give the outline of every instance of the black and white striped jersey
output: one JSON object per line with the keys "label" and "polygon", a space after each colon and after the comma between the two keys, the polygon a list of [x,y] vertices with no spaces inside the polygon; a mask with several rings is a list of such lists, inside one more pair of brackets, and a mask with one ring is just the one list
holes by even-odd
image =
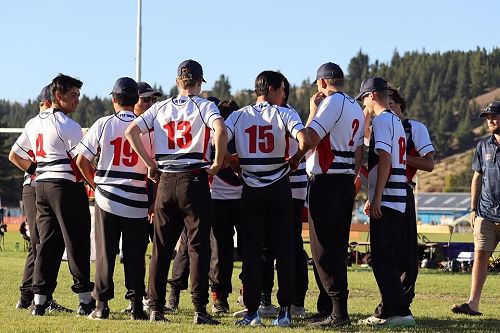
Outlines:
{"label": "black and white striped jersey", "polygon": [[[30,160],[33,162],[36,162],[34,154],[31,148],[29,140],[24,131],[18,138],[12,147],[11,150],[23,159]],[[25,172],[23,178],[23,186],[30,185],[32,181],[36,178],[36,175],[30,175]]]}
{"label": "black and white striped jersey", "polygon": [[[218,200],[234,200],[241,199],[243,181],[234,172],[230,166],[225,168],[221,168],[217,174],[209,178],[210,186],[211,198]],[[236,147],[235,149],[234,139],[228,142],[227,149],[230,154],[236,153]]]}
{"label": "black and white striped jersey", "polygon": [[[306,200],[307,194],[307,187],[308,179],[306,171],[306,161],[304,157],[300,162],[296,171],[290,173],[290,181],[292,192],[292,198],[302,200]],[[292,156],[297,152],[299,145],[298,141],[293,139],[288,135],[287,138],[287,143],[288,147],[287,151],[289,156],[286,156],[287,159]],[[290,105],[287,105],[288,108],[296,112]]]}
{"label": "black and white striped jersey", "polygon": [[69,181],[76,182],[81,181],[81,175],[73,160],[76,155],[75,147],[80,141],[82,137],[82,130],[79,124],[68,117],[61,110],[50,108],[41,112],[27,123],[24,130],[26,136],[37,161],[36,178],[37,182],[52,181]]}
{"label": "black and white striped jersey", "polygon": [[378,164],[378,150],[383,150],[391,155],[391,170],[383,190],[381,206],[389,207],[403,213],[406,208],[406,136],[400,119],[390,110],[385,110],[373,119],[372,124],[372,136],[370,142],[368,166],[369,170],[368,177],[370,202],[373,199],[377,178]]}
{"label": "black and white striped jersey", "polygon": [[286,136],[287,132],[295,139],[298,132],[304,128],[300,118],[297,113],[287,108],[271,105],[267,102],[262,102],[255,105],[250,105],[232,113],[226,121],[229,139],[234,137],[244,182],[250,187],[264,187],[288,175],[290,169],[286,157],[288,156]]}
{"label": "black and white striped jersey", "polygon": [[[146,183],[147,179],[147,168],[138,155],[132,148],[124,134],[126,129],[137,116],[132,112],[123,110],[113,115],[103,117],[97,120],[90,128],[81,141],[76,150],[91,162],[98,154],[99,156],[94,180],[96,184],[95,198],[96,204],[105,211],[120,216],[134,218],[142,218],[147,216],[149,206]],[[141,135],[143,144],[147,151],[151,155],[152,142],[149,133]]]}
{"label": "black and white striped jersey", "polygon": [[316,148],[307,155],[307,160],[306,167],[308,174],[312,175],[325,174],[355,174],[355,152],[358,147],[363,144],[364,132],[364,114],[359,104],[351,97],[341,92],[337,92],[332,95],[326,97],[320,104],[314,118],[308,127],[314,129],[318,136],[322,139]]}
{"label": "black and white striped jersey", "polygon": [[155,104],[139,117],[135,121],[143,134],[154,131],[154,151],[160,172],[185,172],[209,166],[208,146],[210,138],[210,132],[213,128],[213,122],[217,119],[222,119],[216,106],[213,102],[207,100],[197,96],[178,96]]}

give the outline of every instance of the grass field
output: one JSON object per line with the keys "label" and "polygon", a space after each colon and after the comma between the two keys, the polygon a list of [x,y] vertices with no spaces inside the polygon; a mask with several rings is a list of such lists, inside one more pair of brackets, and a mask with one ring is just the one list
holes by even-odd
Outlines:
{"label": "grass field", "polygon": [[[52,314],[41,317],[33,317],[25,310],[16,310],[15,305],[19,295],[18,287],[20,282],[26,253],[22,251],[22,240],[16,231],[8,231],[5,240],[5,251],[0,252],[0,332],[121,332],[174,332],[178,333],[207,332],[225,332],[248,331],[253,328],[238,328],[234,326],[234,318],[228,315],[220,318],[223,324],[217,327],[198,326],[191,324],[192,316],[190,296],[186,291],[181,295],[180,314],[166,316],[170,323],[131,322],[126,315],[119,314],[119,310],[126,306],[123,271],[121,265],[117,264],[115,283],[116,287],[115,293],[116,298],[110,302],[111,312],[111,319],[106,321],[92,321],[85,318],[78,318],[71,314]],[[498,287],[500,280],[500,275],[490,274],[485,286],[480,310],[485,314],[481,318],[466,317],[453,314],[449,309],[453,303],[466,301],[470,284],[470,274],[454,273],[444,273],[433,270],[421,270],[417,285],[417,295],[412,307],[418,326],[410,331],[415,332],[500,332],[500,291]],[[349,272],[350,297],[349,309],[353,322],[368,316],[377,304],[379,296],[376,284],[371,270],[351,268]],[[77,305],[76,296],[70,291],[71,279],[67,264],[63,263],[59,276],[59,282],[54,297],[59,303],[75,309]],[[306,300],[306,309],[314,312],[317,293],[311,269],[309,289]],[[234,291],[230,298],[231,310],[239,310],[236,300],[240,283],[237,276],[241,269],[241,263],[237,262],[233,282]],[[345,332],[369,332],[376,329],[355,324],[338,331]],[[303,321],[295,320],[293,328],[285,331],[304,332],[316,332],[307,327]],[[275,332],[283,329],[270,326],[270,321],[266,320],[267,327],[257,329],[262,331]],[[15,242],[21,243],[21,251],[15,251]],[[387,332],[402,332],[402,330],[383,329]]]}

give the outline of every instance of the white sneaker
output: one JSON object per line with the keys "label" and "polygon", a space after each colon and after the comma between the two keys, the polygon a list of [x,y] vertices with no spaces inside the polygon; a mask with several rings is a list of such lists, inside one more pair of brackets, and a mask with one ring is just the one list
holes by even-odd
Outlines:
{"label": "white sneaker", "polygon": [[262,322],[260,317],[259,316],[258,312],[257,312],[252,316],[247,316],[243,319],[236,322],[235,325],[238,326],[251,326],[255,327],[258,326],[262,326]]}
{"label": "white sneaker", "polygon": [[291,304],[290,313],[293,317],[304,318],[306,315],[306,311],[304,307],[299,307]]}
{"label": "white sneaker", "polygon": [[358,321],[358,324],[365,325],[380,325],[384,323],[385,323],[386,319],[383,319],[372,316],[368,317],[368,318],[361,320]]}
{"label": "white sneaker", "polygon": [[246,308],[244,309],[233,313],[233,317],[242,318],[243,318],[247,317],[248,313],[248,311]]}
{"label": "white sneaker", "polygon": [[277,316],[279,312],[279,309],[277,308],[272,304],[266,306],[266,305],[261,304],[258,310],[260,317],[265,318],[272,318]]}
{"label": "white sneaker", "polygon": [[382,323],[377,325],[379,327],[388,327],[392,328],[401,327],[415,327],[416,325],[415,321],[412,315],[407,315],[409,316],[392,316],[388,318]]}

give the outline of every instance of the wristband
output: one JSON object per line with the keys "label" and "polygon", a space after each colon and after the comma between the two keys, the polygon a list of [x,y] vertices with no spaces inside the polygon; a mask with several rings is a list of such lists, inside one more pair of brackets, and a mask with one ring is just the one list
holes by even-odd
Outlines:
{"label": "wristband", "polygon": [[31,162],[30,166],[29,167],[26,171],[28,174],[33,175],[34,175],[37,167],[37,163]]}

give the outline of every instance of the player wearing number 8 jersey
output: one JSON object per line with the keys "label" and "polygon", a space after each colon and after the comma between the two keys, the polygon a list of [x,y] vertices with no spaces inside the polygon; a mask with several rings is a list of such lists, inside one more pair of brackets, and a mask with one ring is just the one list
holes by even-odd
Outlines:
{"label": "player wearing number 8 jersey", "polygon": [[[255,325],[260,323],[257,311],[259,306],[262,287],[262,272],[261,255],[265,237],[271,237],[270,245],[277,261],[277,266],[279,290],[277,295],[281,308],[280,314],[273,324],[286,327],[291,323],[290,310],[294,293],[294,265],[295,259],[293,234],[291,188],[288,175],[291,167],[294,171],[307,150],[308,138],[298,114],[290,109],[277,106],[281,104],[284,98],[284,76],[278,72],[264,71],[258,75],[255,81],[255,89],[257,96],[257,103],[233,112],[226,121],[229,139],[234,137],[244,182],[241,200],[241,214],[240,227],[243,246],[243,290],[244,303],[248,310],[246,318],[238,322],[237,325]],[[287,164],[285,157],[287,153],[286,137],[288,133],[299,141],[299,149]]]}
{"label": "player wearing number 8 jersey", "polygon": [[[209,237],[211,225],[210,196],[208,176],[217,173],[222,164],[227,144],[227,135],[223,120],[215,104],[197,96],[200,92],[203,80],[203,71],[201,65],[193,60],[186,60],[178,66],[176,83],[179,89],[179,95],[155,104],[131,124],[125,134],[135,150],[148,167],[149,177],[159,181],[154,211],[154,226],[153,249],[150,267],[148,294],[150,298],[151,321],[164,321],[163,309],[165,302],[167,276],[174,248],[184,226],[187,232],[191,274],[192,299],[195,309],[194,324],[219,324],[205,312],[208,301]],[[140,133],[147,134],[150,130],[154,130],[154,149],[158,166],[148,155],[140,139]],[[214,131],[213,140],[216,149],[214,162],[210,164],[207,159],[210,130]],[[158,178],[157,169],[162,174]]]}
{"label": "player wearing number 8 jersey", "polygon": [[384,315],[379,317],[370,317],[362,321],[363,324],[374,324],[391,327],[396,326],[414,326],[415,322],[409,308],[409,303],[405,296],[400,277],[400,267],[406,265],[405,259],[408,251],[408,230],[404,215],[406,208],[406,135],[400,119],[389,108],[387,82],[381,77],[367,77],[361,84],[360,92],[356,98],[362,101],[368,112],[375,115],[372,124],[372,134],[370,142],[368,167],[369,197],[365,210],[370,212],[370,233],[373,271],[380,290],[384,307]]}
{"label": "player wearing number 8 jersey", "polygon": [[[124,258],[125,284],[127,289],[126,298],[132,301],[132,319],[148,319],[142,308],[142,298],[145,294],[145,254],[148,241],[148,201],[146,184],[147,168],[132,149],[124,134],[127,127],[136,117],[133,110],[139,98],[137,83],[131,78],[124,77],[117,80],[112,90],[112,100],[115,114],[98,119],[88,131],[77,147],[79,153],[77,164],[90,185],[95,191],[95,224],[96,252],[99,254],[96,259],[94,298],[98,301],[96,309],[88,317],[92,319],[107,319],[109,315],[108,301],[114,297],[113,275],[116,255],[121,235]],[[151,143],[148,133],[142,137],[146,149],[151,155]],[[96,171],[92,166],[92,162],[97,155],[99,158]]]}
{"label": "player wearing number 8 jersey", "polygon": [[309,228],[312,254],[321,284],[332,303],[324,309],[332,309],[331,313],[325,313],[323,319],[319,315],[317,321],[311,324],[316,326],[329,327],[341,326],[350,324],[347,308],[348,291],[346,259],[351,219],[355,196],[354,178],[359,170],[363,156],[363,138],[364,118],[361,108],[353,98],[342,92],[344,77],[342,69],[336,64],[330,62],[322,65],[318,68],[316,80],[318,91],[311,99],[311,108],[307,126],[311,139],[311,145],[315,148],[307,158],[306,169],[310,177],[308,201],[310,215]]}

